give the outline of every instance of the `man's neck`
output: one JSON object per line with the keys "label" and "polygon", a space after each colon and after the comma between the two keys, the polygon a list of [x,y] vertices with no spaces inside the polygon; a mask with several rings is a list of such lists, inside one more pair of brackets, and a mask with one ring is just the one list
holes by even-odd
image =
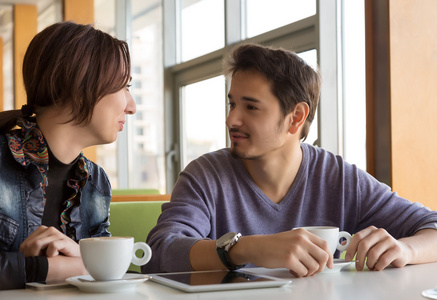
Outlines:
{"label": "man's neck", "polygon": [[277,203],[281,202],[287,194],[291,187],[298,173],[302,160],[302,150],[300,146],[300,140],[286,149],[278,150],[282,153],[271,153],[270,155],[254,160],[243,160],[244,165],[257,186],[274,202]]}

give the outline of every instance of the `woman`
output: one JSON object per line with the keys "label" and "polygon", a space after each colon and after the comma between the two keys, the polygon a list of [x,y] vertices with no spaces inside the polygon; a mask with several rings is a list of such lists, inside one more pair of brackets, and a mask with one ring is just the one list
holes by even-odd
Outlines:
{"label": "woman", "polygon": [[130,78],[130,58],[127,44],[87,25],[64,22],[50,26],[35,36],[28,48],[23,63],[23,76],[28,102],[19,110],[0,112],[0,289],[24,288],[26,281],[58,281],[73,276],[87,274],[79,254],[78,240],[88,237],[108,236],[108,217],[111,187],[106,174],[100,167],[83,156],[82,150],[90,146],[114,142],[125,123],[126,115],[135,113],[136,107],[128,89]]}

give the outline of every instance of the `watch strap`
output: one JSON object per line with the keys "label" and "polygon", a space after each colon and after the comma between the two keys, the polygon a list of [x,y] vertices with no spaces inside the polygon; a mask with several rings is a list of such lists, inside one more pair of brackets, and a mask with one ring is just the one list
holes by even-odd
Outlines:
{"label": "watch strap", "polygon": [[232,263],[229,257],[228,252],[225,248],[217,248],[217,253],[221,261],[225,267],[229,270],[236,270],[242,268],[246,266],[245,264],[241,265],[236,265]]}

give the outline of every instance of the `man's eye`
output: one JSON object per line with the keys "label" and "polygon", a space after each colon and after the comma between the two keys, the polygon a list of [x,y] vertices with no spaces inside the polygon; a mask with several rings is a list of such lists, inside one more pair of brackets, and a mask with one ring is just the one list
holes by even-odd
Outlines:
{"label": "man's eye", "polygon": [[229,108],[234,108],[235,107],[235,103],[228,103]]}
{"label": "man's eye", "polygon": [[246,107],[250,110],[256,110],[257,108],[253,106],[249,105]]}

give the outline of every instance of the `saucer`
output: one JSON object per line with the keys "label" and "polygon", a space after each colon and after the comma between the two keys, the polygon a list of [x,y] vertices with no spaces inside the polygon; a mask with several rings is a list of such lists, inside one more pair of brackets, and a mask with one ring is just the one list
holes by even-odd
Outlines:
{"label": "saucer", "polygon": [[325,274],[326,273],[336,273],[342,271],[340,270],[354,262],[350,261],[347,261],[343,259],[334,259],[334,262],[332,270],[326,267],[325,268],[321,273]]}
{"label": "saucer", "polygon": [[67,278],[66,282],[79,288],[82,292],[99,293],[105,293],[122,292],[133,291],[137,284],[141,283],[149,279],[148,275],[136,274],[125,274],[120,280],[102,281],[95,281],[90,275],[86,275]]}
{"label": "saucer", "polygon": [[437,299],[437,289],[428,289],[430,290],[426,290],[422,292],[422,296],[430,299]]}

